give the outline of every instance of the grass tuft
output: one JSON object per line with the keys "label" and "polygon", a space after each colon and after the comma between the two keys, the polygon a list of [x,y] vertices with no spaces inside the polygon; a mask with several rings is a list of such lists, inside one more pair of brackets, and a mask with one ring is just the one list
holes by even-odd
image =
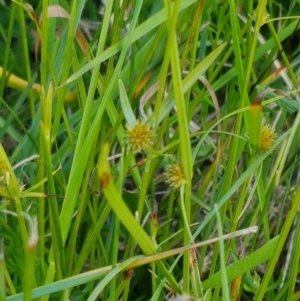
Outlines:
{"label": "grass tuft", "polygon": [[0,109],[0,301],[39,300],[131,300],[172,301],[197,300],[209,301],[228,300],[299,300],[300,223],[299,218],[300,193],[299,180],[300,107],[298,82],[299,48],[296,42],[299,23],[300,8],[298,2],[270,1],[226,1],[222,3],[190,0],[158,1],[57,1],[51,0],[31,1],[30,5],[14,0],[10,3],[5,0],[0,3]]}

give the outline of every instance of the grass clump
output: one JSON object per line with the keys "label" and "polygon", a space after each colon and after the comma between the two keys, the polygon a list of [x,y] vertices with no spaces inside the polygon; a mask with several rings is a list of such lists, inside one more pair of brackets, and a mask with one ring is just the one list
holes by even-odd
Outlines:
{"label": "grass clump", "polygon": [[74,0],[33,2],[29,5],[18,1],[0,3],[0,37],[2,44],[0,60],[0,102],[1,106],[0,129],[0,300],[169,300],[299,300],[300,225],[299,220],[300,189],[299,182],[299,152],[298,47],[294,42],[297,36],[299,7],[296,3],[258,1],[257,3],[229,0],[221,3],[190,0],[182,1],[106,1],[100,2]]}

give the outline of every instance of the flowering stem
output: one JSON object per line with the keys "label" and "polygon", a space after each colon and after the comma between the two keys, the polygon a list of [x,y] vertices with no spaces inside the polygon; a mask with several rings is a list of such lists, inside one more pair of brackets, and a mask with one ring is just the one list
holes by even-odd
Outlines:
{"label": "flowering stem", "polygon": [[[175,1],[174,6],[172,11],[169,1],[165,1],[168,29],[169,33],[170,49],[166,49],[171,53],[171,66],[175,101],[177,108],[177,113],[180,143],[180,151],[182,159],[183,171],[186,180],[185,193],[185,210],[187,225],[190,225],[190,213],[191,207],[190,203],[191,199],[191,189],[192,167],[192,156],[188,125],[188,117],[185,98],[184,98],[180,64],[179,53],[176,35],[176,26],[179,9],[180,1]],[[190,280],[189,269],[189,252],[184,252],[183,275],[183,289],[188,295],[189,291]],[[188,245],[190,241],[189,232],[185,226],[184,233],[184,245]]]}

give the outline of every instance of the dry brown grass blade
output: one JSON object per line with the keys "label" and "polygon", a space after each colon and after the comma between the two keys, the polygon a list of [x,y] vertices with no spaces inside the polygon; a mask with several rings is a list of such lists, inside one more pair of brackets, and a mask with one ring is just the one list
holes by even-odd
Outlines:
{"label": "dry brown grass blade", "polygon": [[[217,136],[217,151],[214,159],[212,163],[206,176],[205,177],[200,189],[199,189],[198,193],[198,197],[202,197],[205,192],[208,188],[211,180],[215,173],[216,168],[218,167],[222,152],[222,148],[220,144],[220,142],[219,133]],[[199,79],[206,88],[207,89],[209,93],[215,108],[216,114],[216,119],[218,123],[217,126],[218,131],[221,132],[222,129],[220,121],[221,117],[219,103],[216,95],[211,85],[210,84],[204,77],[200,76]]]}
{"label": "dry brown grass blade", "polygon": [[[70,15],[62,6],[58,5],[52,5],[48,7],[48,12],[47,10],[48,16],[48,18],[61,18],[65,19],[69,21],[70,19]],[[90,49],[89,44],[81,30],[78,28],[76,29],[75,38],[83,53],[86,57],[88,54]],[[41,15],[39,21],[41,22],[42,20]]]}
{"label": "dry brown grass blade", "polygon": [[150,71],[143,79],[138,85],[135,90],[133,96],[133,98],[136,98],[137,96],[145,86],[150,79],[152,75],[154,72],[155,71]]}
{"label": "dry brown grass blade", "polygon": [[147,90],[142,96],[140,100],[139,110],[143,120],[146,121],[147,121],[148,118],[147,115],[144,110],[144,107],[150,98],[155,94],[158,89],[159,86],[158,83],[156,83]]}
{"label": "dry brown grass blade", "polygon": [[[7,86],[16,90],[23,91],[28,85],[28,81],[7,72],[3,73],[3,69],[0,65],[0,78],[7,77]],[[59,5],[53,5],[48,7],[48,18],[63,18],[69,20],[71,15],[63,8]],[[81,50],[85,56],[89,59],[90,51],[90,47],[88,42],[81,30],[77,29],[75,34],[75,38]],[[36,25],[38,33],[39,32],[40,24],[42,20],[41,16],[37,17],[32,7],[28,4],[20,5],[27,12],[30,17]],[[71,102],[77,98],[77,94],[74,92],[68,92],[65,98],[65,102]],[[37,62],[38,54],[40,47],[40,41],[39,34],[36,35],[35,56],[36,64]],[[32,90],[40,94],[42,90],[41,84],[32,84]],[[18,4],[20,3],[14,2]]]}

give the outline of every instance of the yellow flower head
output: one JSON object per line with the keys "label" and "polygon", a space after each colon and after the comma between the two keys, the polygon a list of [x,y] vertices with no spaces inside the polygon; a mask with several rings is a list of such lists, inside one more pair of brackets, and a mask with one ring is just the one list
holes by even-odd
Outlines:
{"label": "yellow flower head", "polygon": [[131,150],[134,152],[148,151],[152,146],[154,142],[154,135],[148,124],[142,121],[136,121],[134,125],[135,126],[130,127],[128,124],[126,127],[126,132],[125,136],[126,142]]}
{"label": "yellow flower head", "polygon": [[273,144],[277,135],[274,130],[270,125],[263,125],[261,128],[261,144],[260,149],[265,152],[270,149],[270,148]]}
{"label": "yellow flower head", "polygon": [[166,174],[167,178],[166,182],[170,184],[172,186],[176,188],[179,188],[185,185],[186,183],[186,182],[181,164],[179,163],[174,163],[170,165],[166,168],[165,176]]}

